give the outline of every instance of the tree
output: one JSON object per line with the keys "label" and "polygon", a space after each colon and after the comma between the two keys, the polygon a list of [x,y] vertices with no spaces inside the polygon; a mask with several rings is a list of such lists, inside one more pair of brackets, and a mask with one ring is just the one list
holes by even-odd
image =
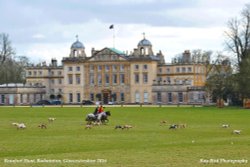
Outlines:
{"label": "tree", "polygon": [[29,59],[27,57],[23,56],[15,57],[15,53],[13,47],[12,49],[11,43],[7,34],[3,33],[1,34],[0,35],[0,84],[17,83],[23,83],[25,80],[25,68],[28,64],[29,63]]}
{"label": "tree", "polygon": [[207,68],[206,75],[207,79],[206,81],[205,88],[208,93],[207,95],[209,95],[212,99],[215,102],[222,99],[227,100],[227,99],[231,99],[232,95],[232,85],[233,87],[232,72],[231,63],[228,57],[224,56],[225,55],[218,54],[216,60],[214,61],[211,62],[213,63],[206,64],[206,70]]}
{"label": "tree", "polygon": [[246,86],[250,84],[250,4],[246,4],[241,13],[241,18],[239,19],[236,18],[229,20],[228,25],[228,31],[226,31],[226,43],[227,47],[231,53],[232,52],[235,55],[236,59],[236,67],[237,76],[236,74],[238,92],[241,94],[242,98],[250,98],[250,89]]}
{"label": "tree", "polygon": [[3,33],[1,34],[0,35],[0,65],[1,65],[5,62],[7,58],[10,58],[15,55],[15,52],[11,45],[11,41],[9,40],[9,36],[7,34]]}

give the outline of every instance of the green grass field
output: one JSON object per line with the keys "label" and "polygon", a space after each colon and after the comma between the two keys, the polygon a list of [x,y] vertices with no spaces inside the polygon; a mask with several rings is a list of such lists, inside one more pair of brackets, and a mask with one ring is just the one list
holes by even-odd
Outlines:
{"label": "green grass field", "polygon": [[[24,167],[28,166],[33,167],[52,167],[85,166],[92,167],[96,166],[119,167],[175,167],[222,166],[250,166],[250,162],[244,163],[234,162],[229,162],[229,160],[245,160],[250,161],[250,110],[235,108],[229,108],[219,109],[211,107],[146,107],[111,107],[107,106],[106,110],[110,110],[112,114],[108,125],[96,126],[91,130],[85,129],[85,118],[86,114],[91,113],[94,108],[49,108],[35,107],[31,108],[5,107],[0,107],[0,167]],[[188,128],[173,130],[169,130],[169,125],[174,123],[186,123]],[[28,128],[24,130],[17,130],[11,123],[13,122],[24,122]],[[123,125],[128,123],[134,127],[128,130],[114,129],[115,125]],[[39,129],[37,126],[41,123],[47,123],[48,129]],[[235,129],[243,130],[240,135],[230,133]],[[48,123],[48,117],[54,117],[57,119],[52,123]],[[230,124],[230,128],[227,129],[221,128],[221,124]],[[165,125],[160,125],[160,120],[166,120],[169,122]],[[209,165],[202,163],[206,160],[210,161]]]}

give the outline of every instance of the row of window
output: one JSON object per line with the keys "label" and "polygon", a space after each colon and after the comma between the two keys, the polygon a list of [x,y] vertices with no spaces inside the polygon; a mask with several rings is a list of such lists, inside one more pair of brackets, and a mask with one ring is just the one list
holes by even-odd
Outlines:
{"label": "row of window", "polygon": [[[28,71],[27,74],[29,76],[33,76],[31,75],[36,76],[43,76],[43,71]],[[61,76],[62,75],[62,71],[50,71],[49,75],[53,75],[51,76],[56,75]]]}
{"label": "row of window", "polygon": [[[169,92],[168,94],[167,92],[167,99],[168,101],[166,102],[171,103],[173,102],[173,93]],[[178,98],[177,96],[178,102],[179,103],[183,103],[183,94],[184,93],[180,92],[177,94]],[[162,93],[161,92],[157,92],[157,103],[162,103]]]}
{"label": "row of window", "polygon": [[[149,65],[146,64],[142,65],[142,69],[145,70],[149,69],[148,68],[148,66]],[[136,64],[135,66],[134,64],[134,70],[139,70],[140,69],[140,65]]]}
{"label": "row of window", "polygon": [[[20,94],[20,103],[34,103],[42,99],[43,99],[43,94]],[[8,99],[8,96],[2,95],[0,97],[1,101],[0,99],[0,104],[4,104],[9,102],[14,103],[14,99],[15,98],[11,98],[9,97]],[[13,99],[13,102],[10,101],[12,101]]]}
{"label": "row of window", "polygon": [[51,89],[50,92],[52,94],[58,94],[56,93],[60,94],[64,93],[62,91],[62,89],[58,89],[58,92],[57,89]]}
{"label": "row of window", "polygon": [[52,84],[57,84],[61,85],[62,83],[62,79],[51,79],[50,82]]}
{"label": "row of window", "polygon": [[[104,83],[106,84],[110,84],[111,82],[111,78],[112,80],[112,84],[118,84],[118,80],[119,80],[119,84],[125,84],[125,74],[115,74],[109,75],[111,74],[105,74],[104,77],[104,81],[103,80],[102,74],[98,74],[97,77],[97,84],[100,85],[104,82]],[[95,78],[94,74],[90,74],[89,83],[90,85],[94,85],[95,83]]]}
{"label": "row of window", "polygon": [[[183,72],[181,73],[192,72],[192,67],[176,67],[175,72],[178,73]],[[166,71],[166,73],[171,73],[171,69],[169,68],[167,68]],[[160,68],[158,69],[159,73],[163,73],[163,72],[162,68]]]}
{"label": "row of window", "polygon": [[[137,84],[141,83],[140,82],[140,74],[138,73],[134,73],[134,82]],[[143,83],[148,83],[148,73],[143,73],[142,75],[142,79]]]}
{"label": "row of window", "polygon": [[[80,75],[76,74],[78,75],[75,75],[75,84],[79,85],[80,83],[81,85],[81,80]],[[73,84],[73,76],[74,75],[70,74],[68,76],[68,84]]]}
{"label": "row of window", "polygon": [[[144,92],[143,95],[143,101],[144,103],[148,103],[149,102],[148,97],[149,99],[149,95],[148,92]],[[135,92],[135,101],[136,103],[140,103],[141,101],[141,97],[139,92]]]}
{"label": "row of window", "polygon": [[[81,69],[81,67],[80,66],[76,66],[75,69],[75,71],[80,71]],[[69,73],[71,71],[73,71],[73,67],[71,66],[69,66],[68,69]]]}
{"label": "row of window", "polygon": [[[204,93],[202,92],[198,92],[200,93],[189,93],[189,101],[192,102],[199,102],[203,100],[204,100]],[[177,102],[179,103],[183,103],[184,101],[184,93],[182,92],[178,92],[177,95]],[[167,92],[167,103],[171,103],[173,102],[173,98],[174,94],[170,92]],[[157,99],[156,99],[158,103],[162,103],[163,101],[162,102],[162,97],[164,93],[161,92],[157,92]]]}
{"label": "row of window", "polygon": [[[119,65],[107,65],[101,66],[103,65],[97,65],[97,69],[98,71],[102,71],[104,69],[106,71],[110,71],[112,68],[112,71],[118,71],[118,68],[123,72],[125,68],[125,67],[122,63],[122,65],[117,66]],[[89,67],[90,72],[94,72],[95,66],[94,65],[90,65],[90,69]]]}
{"label": "row of window", "polygon": [[159,77],[157,80],[159,83],[164,84],[162,83],[167,84],[184,84],[191,85],[192,84],[192,80],[188,79],[172,79],[172,81],[170,77],[166,77],[166,81],[165,79],[164,81],[162,77]]}

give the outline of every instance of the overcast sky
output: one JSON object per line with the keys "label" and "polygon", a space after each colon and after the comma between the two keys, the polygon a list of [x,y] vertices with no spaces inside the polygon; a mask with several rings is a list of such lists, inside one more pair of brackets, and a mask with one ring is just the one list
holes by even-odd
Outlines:
{"label": "overcast sky", "polygon": [[91,48],[100,49],[107,47],[113,47],[113,30],[109,29],[110,24],[114,24],[115,38],[115,46],[118,50],[131,52],[136,47],[138,43],[143,37],[142,33],[145,32],[147,39],[151,41],[155,53],[161,50],[165,56],[166,61],[170,62],[175,55],[181,53],[185,50],[201,49],[206,50],[223,51],[224,47],[223,43],[225,39],[223,33],[226,29],[228,20],[233,17],[239,17],[240,12],[248,0],[0,0],[0,33],[4,32],[8,34],[16,51],[17,55],[24,55],[28,57],[33,61],[38,62],[46,60],[48,62],[52,58],[56,58],[60,60],[69,55],[71,44],[76,40],[75,36],[78,35],[80,40],[85,46],[87,56],[91,56],[90,53]]}

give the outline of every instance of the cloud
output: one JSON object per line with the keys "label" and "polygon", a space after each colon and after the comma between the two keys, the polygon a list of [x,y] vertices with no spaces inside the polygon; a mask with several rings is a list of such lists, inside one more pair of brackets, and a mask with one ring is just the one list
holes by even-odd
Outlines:
{"label": "cloud", "polygon": [[52,56],[60,58],[68,55],[71,44],[76,40],[75,37],[77,34],[85,46],[89,56],[91,48],[101,49],[104,47],[112,47],[113,43],[113,32],[108,28],[110,24],[115,24],[116,47],[123,51],[130,51],[137,46],[138,42],[142,39],[142,33],[145,32],[148,39],[153,43],[154,51],[162,50],[168,59],[186,49],[223,50],[223,37],[222,35],[226,28],[226,23],[229,18],[239,15],[241,10],[248,1],[244,0],[231,1],[225,0],[191,0],[187,1],[179,0],[104,0],[70,0],[53,0],[48,3],[41,0],[34,1],[30,0],[22,1],[13,0],[9,1],[0,1],[1,20],[0,25],[2,31],[9,34],[13,44],[19,55],[26,55],[34,59],[44,59],[49,60]]}

